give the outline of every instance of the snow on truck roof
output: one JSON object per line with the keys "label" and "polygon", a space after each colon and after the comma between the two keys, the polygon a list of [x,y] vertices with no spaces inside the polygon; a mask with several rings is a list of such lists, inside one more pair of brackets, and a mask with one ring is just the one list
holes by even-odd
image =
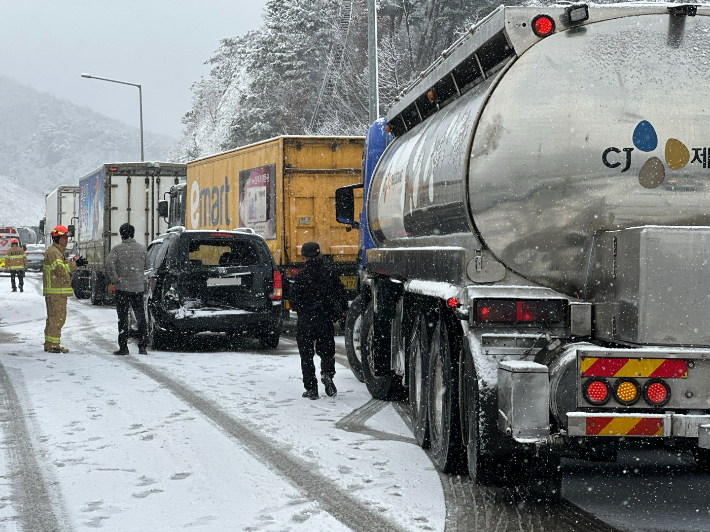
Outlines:
{"label": "snow on truck roof", "polygon": [[187,165],[192,167],[196,164],[201,164],[211,160],[217,160],[222,157],[228,157],[237,152],[252,149],[256,149],[268,144],[280,141],[286,142],[297,141],[315,143],[324,143],[329,141],[350,142],[365,142],[365,136],[329,135],[322,136],[310,135],[283,135],[262,140],[226,151],[213,154],[197,159],[188,162]]}
{"label": "snow on truck roof", "polygon": [[[522,55],[525,51],[548,36],[592,23],[630,16],[650,14],[697,15],[710,16],[710,4],[646,3],[627,2],[618,4],[571,3],[522,7],[501,5],[482,20],[470,27],[466,33],[441,53],[440,57],[425,70],[395,98],[387,113],[387,129],[395,136],[401,135],[502,69],[513,57]],[[533,20],[542,15],[551,20],[551,32],[544,36],[538,36],[533,29]],[[569,14],[571,9],[585,9],[587,14],[573,23]]]}

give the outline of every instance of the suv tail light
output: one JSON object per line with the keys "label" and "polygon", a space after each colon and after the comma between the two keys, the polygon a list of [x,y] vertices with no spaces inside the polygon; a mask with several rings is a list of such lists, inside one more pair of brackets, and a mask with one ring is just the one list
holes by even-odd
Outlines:
{"label": "suv tail light", "polygon": [[475,314],[477,322],[492,323],[564,323],[566,316],[566,301],[562,300],[515,300],[493,299],[476,300],[475,307]]}
{"label": "suv tail light", "polygon": [[270,296],[271,300],[281,300],[283,291],[282,288],[282,280],[281,273],[277,270],[273,270],[273,278],[272,291]]}

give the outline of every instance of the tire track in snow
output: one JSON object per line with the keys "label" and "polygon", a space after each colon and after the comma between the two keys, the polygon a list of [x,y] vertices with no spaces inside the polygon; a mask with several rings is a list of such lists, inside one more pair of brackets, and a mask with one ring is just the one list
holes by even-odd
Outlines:
{"label": "tire track in snow", "polygon": [[[355,532],[392,532],[403,531],[399,526],[369,509],[362,503],[329,479],[317,473],[314,464],[308,463],[290,455],[256,430],[249,423],[235,419],[213,401],[201,396],[184,383],[149,365],[129,357],[116,357],[107,354],[103,356],[123,362],[161,385],[185,403],[199,412],[238,442],[250,453],[297,488],[307,497],[317,502],[322,509]],[[110,353],[114,348],[112,343],[93,331],[88,335],[95,344]]]}
{"label": "tire track in snow", "polygon": [[23,409],[14,386],[3,364],[0,362],[0,412],[4,413],[2,421],[7,449],[10,477],[13,494],[12,499],[20,529],[29,532],[54,532],[71,529],[65,524],[60,522],[58,515],[65,512],[54,502],[37,458],[37,453],[28,427],[26,423],[27,415]]}
{"label": "tire track in snow", "polygon": [[336,421],[335,427],[342,430],[367,435],[379,440],[404,442],[405,443],[417,444],[416,439],[370,428],[365,425],[366,421],[371,418],[391,403],[373,399],[361,407],[355,410],[337,422]]}

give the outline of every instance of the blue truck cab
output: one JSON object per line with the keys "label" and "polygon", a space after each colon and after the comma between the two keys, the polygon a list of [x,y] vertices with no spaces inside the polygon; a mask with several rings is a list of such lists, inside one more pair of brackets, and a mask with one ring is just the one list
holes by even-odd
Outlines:
{"label": "blue truck cab", "polygon": [[[392,138],[391,134],[386,131],[386,118],[380,118],[371,124],[366,135],[362,160],[362,172],[361,183],[350,185],[336,189],[336,220],[340,223],[349,225],[348,229],[358,229],[358,253],[357,257],[358,273],[358,294],[351,304],[345,324],[345,343],[348,360],[354,375],[363,383],[360,347],[361,341],[362,316],[365,310],[365,299],[360,295],[366,272],[366,251],[375,247],[367,225],[367,197],[371,178],[377,164]],[[356,221],[355,195],[353,190],[363,188],[362,204],[357,206],[360,211]]]}

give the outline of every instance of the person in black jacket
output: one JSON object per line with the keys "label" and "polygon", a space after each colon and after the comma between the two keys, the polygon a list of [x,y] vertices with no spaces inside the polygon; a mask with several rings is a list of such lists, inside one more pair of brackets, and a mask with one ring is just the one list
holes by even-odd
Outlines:
{"label": "person in black jacket", "polygon": [[296,339],[301,359],[301,366],[305,390],[303,397],[311,399],[318,399],[318,383],[315,371],[314,356],[317,352],[321,359],[321,380],[325,387],[326,394],[332,398],[338,393],[333,380],[335,373],[335,347],[333,322],[341,319],[346,312],[347,306],[347,297],[346,290],[336,273],[325,264],[320,256],[320,248],[316,242],[305,242],[301,249],[301,253],[306,260],[304,267],[295,275],[288,302],[298,315]]}

